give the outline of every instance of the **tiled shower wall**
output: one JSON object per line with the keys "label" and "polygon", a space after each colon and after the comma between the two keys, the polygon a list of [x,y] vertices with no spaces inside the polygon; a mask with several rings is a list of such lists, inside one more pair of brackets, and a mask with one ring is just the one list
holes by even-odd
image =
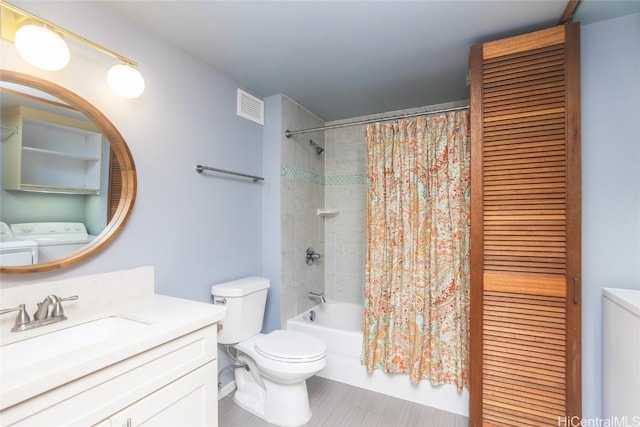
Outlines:
{"label": "tiled shower wall", "polygon": [[[283,134],[281,142],[281,166],[280,175],[281,197],[281,248],[282,254],[281,277],[281,293],[280,297],[282,326],[286,324],[286,320],[316,304],[307,298],[308,291],[323,292],[325,279],[325,220],[317,215],[317,209],[324,207],[325,193],[324,171],[325,153],[317,154],[315,150],[309,143],[310,139],[321,146],[325,146],[325,132],[302,134],[287,138]],[[282,100],[282,129],[297,130],[324,126],[324,122],[308,111],[283,95]],[[305,264],[306,249],[310,247],[323,256],[311,266]]]}
{"label": "tiled shower wall", "polygon": [[358,303],[363,302],[365,254],[366,243],[365,238],[365,207],[366,141],[363,125],[325,131],[326,150],[325,169],[325,198],[327,208],[335,209],[339,212],[336,216],[325,218],[325,244],[326,248],[325,283],[325,291],[328,299],[336,301]]}

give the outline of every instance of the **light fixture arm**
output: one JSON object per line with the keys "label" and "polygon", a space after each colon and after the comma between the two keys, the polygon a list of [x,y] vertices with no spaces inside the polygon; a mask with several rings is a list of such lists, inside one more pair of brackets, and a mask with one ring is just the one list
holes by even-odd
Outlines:
{"label": "light fixture arm", "polygon": [[[138,64],[134,61],[87,39],[72,32],[58,26],[48,21],[10,4],[2,0],[0,0],[0,12],[4,19],[5,9],[9,10],[20,16],[23,19],[30,18],[47,27],[55,31],[87,45],[107,55],[117,59],[121,62],[134,68],[137,68]],[[4,31],[2,38],[6,38]],[[8,40],[12,42],[14,40]]]}

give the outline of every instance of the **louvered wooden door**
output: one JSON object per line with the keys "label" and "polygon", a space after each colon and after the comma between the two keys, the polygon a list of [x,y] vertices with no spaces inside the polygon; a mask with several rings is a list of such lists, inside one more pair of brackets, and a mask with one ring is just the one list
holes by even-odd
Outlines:
{"label": "louvered wooden door", "polygon": [[107,223],[109,223],[116,214],[119,207],[123,189],[123,185],[122,171],[118,157],[114,151],[110,149],[109,181],[108,196]]}
{"label": "louvered wooden door", "polygon": [[473,47],[471,53],[472,188],[471,400],[470,415],[471,425],[520,426],[556,426],[568,417],[581,414],[580,309],[580,190],[579,24],[572,24]]}

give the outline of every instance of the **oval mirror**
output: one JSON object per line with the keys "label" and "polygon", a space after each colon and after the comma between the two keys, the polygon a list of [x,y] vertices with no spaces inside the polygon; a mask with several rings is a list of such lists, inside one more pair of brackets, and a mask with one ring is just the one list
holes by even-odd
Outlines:
{"label": "oval mirror", "polygon": [[[110,243],[121,231],[129,217],[136,197],[137,180],[134,162],[125,140],[107,117],[91,104],[74,93],[58,85],[36,77],[0,69],[0,106],[2,110],[0,160],[1,173],[0,224],[0,273],[33,273],[62,268],[89,258]],[[28,260],[29,252],[34,254],[32,261]]]}

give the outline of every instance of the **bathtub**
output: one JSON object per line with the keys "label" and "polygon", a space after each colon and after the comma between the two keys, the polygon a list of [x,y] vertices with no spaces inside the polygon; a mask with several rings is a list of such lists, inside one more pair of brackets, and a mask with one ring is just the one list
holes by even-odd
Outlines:
{"label": "bathtub", "polygon": [[327,301],[287,320],[285,328],[310,334],[322,340],[327,347],[328,365],[316,375],[322,377],[425,405],[462,415],[468,416],[469,396],[466,388],[460,394],[454,385],[433,386],[427,381],[423,381],[418,385],[411,383],[408,375],[388,375],[377,369],[373,374],[368,374],[360,362],[363,334],[362,336],[363,306],[358,304]]}

